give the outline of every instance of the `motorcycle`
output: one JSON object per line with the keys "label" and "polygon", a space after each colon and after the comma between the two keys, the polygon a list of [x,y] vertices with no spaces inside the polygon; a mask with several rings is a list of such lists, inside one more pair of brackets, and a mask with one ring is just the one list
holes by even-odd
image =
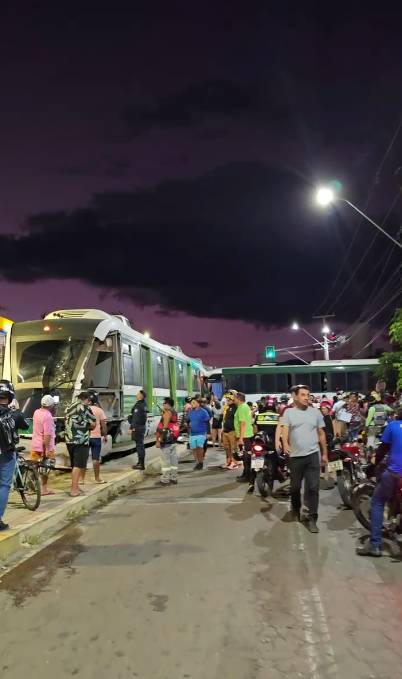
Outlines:
{"label": "motorcycle", "polygon": [[334,441],[336,447],[329,451],[328,472],[336,472],[337,478],[337,486],[342,500],[345,506],[349,508],[353,508],[353,488],[366,480],[365,465],[361,457],[361,449],[359,444],[355,442],[351,443],[343,442],[338,439]]}
{"label": "motorcycle", "polygon": [[[353,508],[356,517],[363,527],[371,532],[371,520],[370,515],[371,501],[376,485],[376,480],[373,476],[372,472],[368,471],[369,479],[355,487],[353,494]],[[384,515],[383,531],[385,536],[397,542],[402,548],[402,479],[398,485],[396,492],[391,502],[386,504]],[[375,465],[370,465],[371,469]]]}
{"label": "motorcycle", "polygon": [[272,496],[275,482],[283,483],[289,479],[290,473],[287,464],[288,459],[286,455],[283,455],[277,452],[271,437],[265,432],[259,432],[256,436],[252,445],[251,458],[251,469],[256,472],[256,484],[261,497],[265,497]]}

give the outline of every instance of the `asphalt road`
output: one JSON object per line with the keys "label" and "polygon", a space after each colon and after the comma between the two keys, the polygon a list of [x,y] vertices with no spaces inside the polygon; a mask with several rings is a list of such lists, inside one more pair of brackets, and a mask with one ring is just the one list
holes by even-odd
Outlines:
{"label": "asphalt road", "polygon": [[321,492],[319,535],[311,535],[304,526],[287,521],[287,499],[279,498],[267,502],[256,496],[246,496],[244,486],[235,482],[235,473],[218,470],[218,456],[210,454],[211,470],[193,473],[191,464],[181,463],[179,485],[158,489],[151,480],[66,531],[56,542],[3,577],[0,587],[0,671],[3,679],[39,678],[126,679],[259,679],[289,677],[367,679],[395,679],[402,665],[402,562],[388,556],[378,560],[361,558],[353,553],[361,531],[351,512],[341,508],[336,489]]}

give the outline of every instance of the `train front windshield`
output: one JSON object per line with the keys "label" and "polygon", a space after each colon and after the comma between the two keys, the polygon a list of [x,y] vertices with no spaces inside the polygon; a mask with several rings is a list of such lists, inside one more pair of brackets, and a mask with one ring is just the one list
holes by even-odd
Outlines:
{"label": "train front windshield", "polygon": [[17,363],[16,367],[17,383],[34,383],[43,387],[52,389],[72,381],[77,363],[85,344],[85,340],[54,339],[50,340],[30,341],[22,341],[17,343]]}

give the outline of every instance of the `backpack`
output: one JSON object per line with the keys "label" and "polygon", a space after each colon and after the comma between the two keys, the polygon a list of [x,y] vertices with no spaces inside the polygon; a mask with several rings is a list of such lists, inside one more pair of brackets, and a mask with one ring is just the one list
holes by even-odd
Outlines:
{"label": "backpack", "polygon": [[379,404],[374,406],[375,410],[374,419],[373,421],[375,426],[384,426],[387,422],[387,413],[383,405]]}
{"label": "backpack", "polygon": [[9,409],[3,409],[0,413],[0,454],[5,453],[13,453],[19,440],[18,433],[16,429],[14,417]]}
{"label": "backpack", "polygon": [[177,414],[173,410],[171,420],[167,428],[163,428],[163,421],[162,418],[158,425],[158,429],[160,433],[160,440],[163,445],[169,445],[175,443],[180,434],[180,426],[178,422]]}

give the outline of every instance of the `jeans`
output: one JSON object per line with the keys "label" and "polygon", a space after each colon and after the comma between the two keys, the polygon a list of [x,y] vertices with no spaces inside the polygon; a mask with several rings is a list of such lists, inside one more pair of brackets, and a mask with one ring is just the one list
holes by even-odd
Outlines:
{"label": "jeans", "polygon": [[360,424],[350,423],[348,429],[348,442],[352,443],[358,436],[361,429],[361,424],[359,423]]}
{"label": "jeans", "polygon": [[385,504],[391,500],[396,492],[399,484],[400,476],[387,470],[383,474],[376,487],[371,502],[371,509],[370,513],[371,523],[371,535],[370,542],[373,547],[381,547],[384,509]]}
{"label": "jeans", "polygon": [[161,481],[164,483],[168,483],[171,481],[177,481],[178,471],[178,460],[176,444],[174,442],[173,444],[165,445],[161,449],[163,457],[162,466],[162,474]]}
{"label": "jeans", "polygon": [[318,516],[319,490],[320,478],[320,454],[317,452],[309,455],[297,457],[290,457],[289,464],[291,478],[290,489],[292,510],[296,512],[300,512],[301,506],[301,489],[303,478],[305,482],[305,489],[304,496],[308,506],[309,512],[309,518],[316,520]]}
{"label": "jeans", "polygon": [[13,477],[16,462],[15,455],[10,459],[3,460],[3,456],[0,454],[0,520],[2,519],[7,505],[9,495]]}
{"label": "jeans", "polygon": [[253,438],[244,438],[243,455],[243,471],[242,476],[250,483],[254,484],[256,475],[255,471],[252,471],[251,466],[251,454],[252,444]]}
{"label": "jeans", "polygon": [[146,430],[145,426],[136,426],[135,428],[133,437],[136,443],[136,451],[138,455],[138,462],[141,466],[145,466],[145,447],[144,442],[145,430]]}

